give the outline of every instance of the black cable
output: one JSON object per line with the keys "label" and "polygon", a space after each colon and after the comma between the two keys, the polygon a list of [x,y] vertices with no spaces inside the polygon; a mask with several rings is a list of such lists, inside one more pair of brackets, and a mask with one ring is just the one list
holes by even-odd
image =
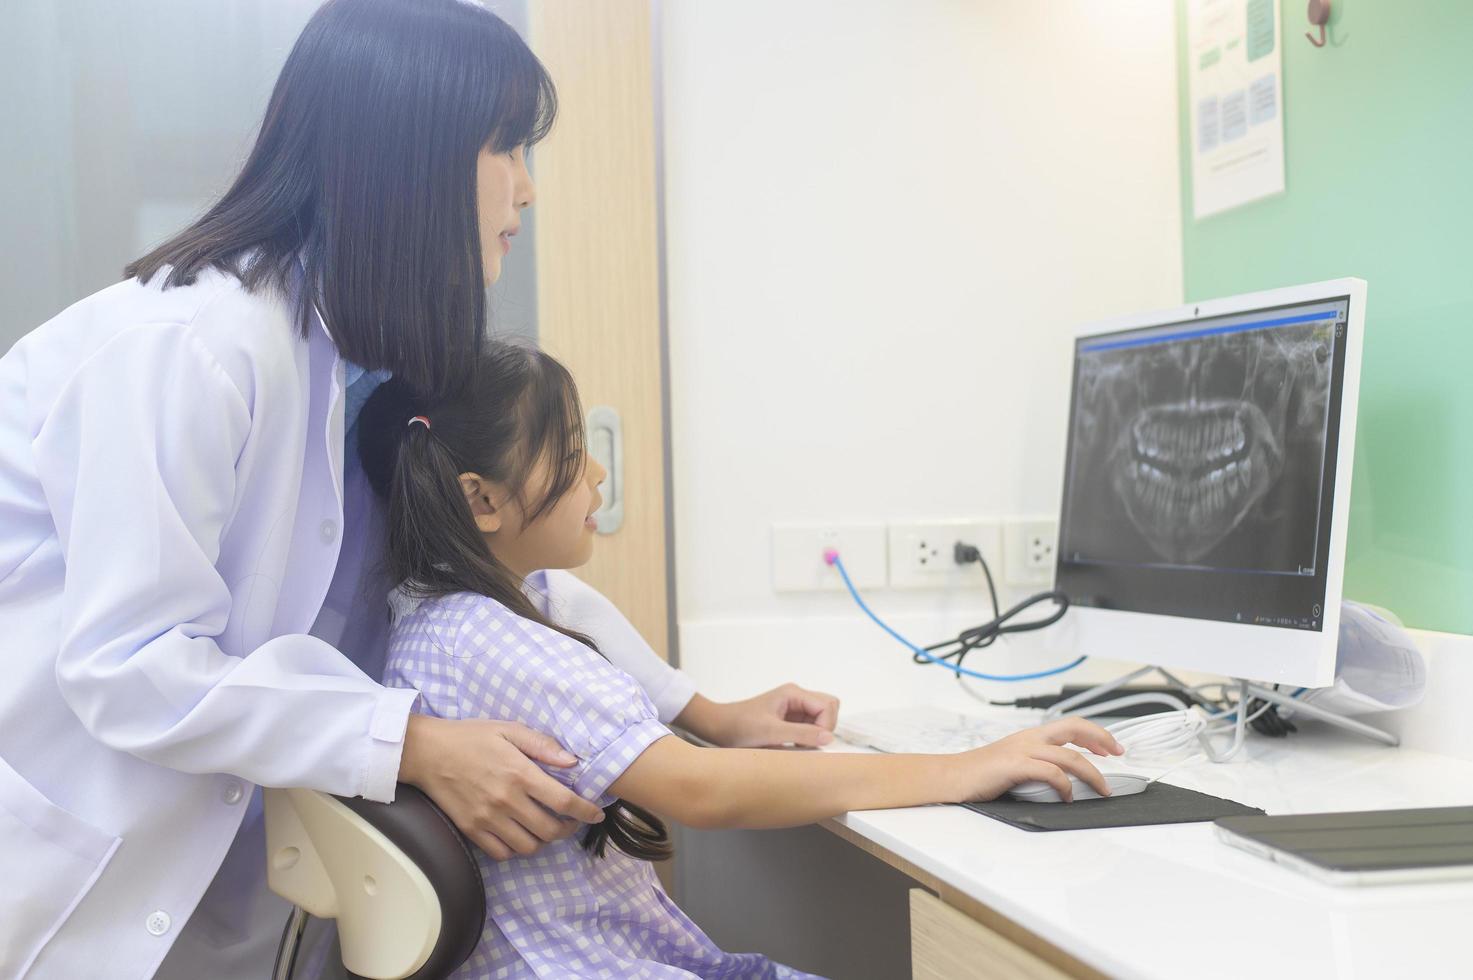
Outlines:
{"label": "black cable", "polygon": [[987,585],[994,616],[995,619],[1000,616],[998,596],[990,569],[979,549],[974,546],[959,542],[955,542],[953,548],[953,556],[956,563],[963,566],[971,561],[975,561],[981,565]]}
{"label": "black cable", "polygon": [[[1279,706],[1275,703],[1248,723],[1254,731],[1269,737],[1282,738],[1297,731],[1293,723],[1279,714]],[[1253,699],[1248,706],[1250,716],[1267,703],[1260,699]],[[1279,684],[1274,684],[1274,690],[1279,690]]]}
{"label": "black cable", "polygon": [[[975,561],[981,564],[988,588],[993,614],[993,624],[1001,619],[1000,604],[990,568],[978,549],[957,541],[953,548],[954,559],[959,566]],[[960,667],[970,649],[991,645],[995,638],[985,643],[979,643],[972,647],[942,655],[940,659],[947,660],[956,659],[956,665]],[[926,651],[931,653],[962,642],[962,634],[955,638],[925,647]],[[919,655],[913,655],[913,661],[918,664],[930,663]],[[957,674],[958,679],[963,675]]]}
{"label": "black cable", "polygon": [[[987,585],[994,618],[986,623],[964,630],[954,638],[923,648],[943,661],[952,661],[960,668],[968,654],[975,650],[989,648],[1003,635],[1027,632],[1042,629],[1057,623],[1068,610],[1069,600],[1062,592],[1052,591],[1035,594],[1012,607],[1005,612],[1001,610],[995,583],[989,566],[976,546],[956,541],[953,551],[954,559],[959,566],[975,562],[981,565]],[[1031,607],[1048,600],[1057,603],[1057,608],[1045,618],[1018,623],[1011,622]],[[929,661],[917,654],[913,654],[913,662],[926,665]],[[991,701],[996,706],[1012,706],[1012,701]]]}

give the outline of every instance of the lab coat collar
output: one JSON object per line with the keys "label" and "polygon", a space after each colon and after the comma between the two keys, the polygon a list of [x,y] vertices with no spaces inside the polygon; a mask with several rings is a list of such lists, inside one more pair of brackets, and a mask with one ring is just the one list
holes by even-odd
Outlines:
{"label": "lab coat collar", "polygon": [[[344,473],[345,419],[344,415],[345,367],[347,363],[315,303],[310,303],[310,314],[313,324],[308,330],[317,337],[309,337],[309,348],[312,352],[313,375],[317,374],[319,357],[327,371],[330,382],[326,432],[324,436],[331,475],[340,514],[344,507]],[[305,275],[305,261],[299,256],[296,263],[297,275],[293,308],[300,309],[303,299],[302,286]]]}

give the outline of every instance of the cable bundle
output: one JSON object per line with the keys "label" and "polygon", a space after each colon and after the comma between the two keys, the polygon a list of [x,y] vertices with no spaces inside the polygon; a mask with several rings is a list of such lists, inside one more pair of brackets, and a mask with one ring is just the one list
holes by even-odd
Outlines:
{"label": "cable bundle", "polygon": [[[1011,675],[987,674],[964,668],[961,663],[972,650],[989,646],[1001,635],[1040,629],[1057,622],[1067,610],[1068,600],[1062,593],[1052,592],[1039,594],[1010,609],[1005,615],[998,613],[998,603],[990,572],[977,549],[958,543],[957,552],[968,547],[982,565],[988,581],[995,616],[991,622],[962,632],[957,638],[925,648],[916,645],[885,623],[868,607],[852,582],[837,551],[831,548],[824,551],[824,560],[837,570],[854,601],[871,620],[893,638],[911,650],[915,662],[937,664],[955,673],[959,679],[963,676],[992,681],[1023,681],[1055,675],[1077,667],[1088,658],[1081,656],[1066,665],[1034,673]],[[1030,606],[1046,599],[1054,599],[1061,606],[1050,618],[1021,624],[1009,624],[1010,620]],[[956,645],[956,649],[937,656],[933,651]]]}
{"label": "cable bundle", "polygon": [[[1135,704],[1152,703],[1163,704],[1174,710],[1124,720],[1105,726],[1121,742],[1132,761],[1184,764],[1203,757],[1212,762],[1227,762],[1241,750],[1248,726],[1267,714],[1274,705],[1248,698],[1245,681],[1234,684],[1216,682],[1184,689],[1183,693],[1195,702],[1190,705],[1175,695],[1154,692],[1126,695],[1090,705],[1077,714],[1083,716],[1100,715]],[[1217,750],[1213,736],[1233,733],[1233,743],[1224,751]],[[1213,687],[1224,690],[1216,705],[1198,692]],[[1227,704],[1226,688],[1234,686],[1238,689],[1237,702],[1231,705]]]}

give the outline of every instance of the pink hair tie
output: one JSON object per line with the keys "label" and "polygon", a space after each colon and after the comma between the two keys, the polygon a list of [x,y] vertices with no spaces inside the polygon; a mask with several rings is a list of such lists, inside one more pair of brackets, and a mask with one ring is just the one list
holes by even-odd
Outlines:
{"label": "pink hair tie", "polygon": [[427,430],[431,430],[431,425],[430,421],[427,417],[420,415],[422,416],[415,416],[409,420],[408,425],[411,426],[417,422],[422,424]]}

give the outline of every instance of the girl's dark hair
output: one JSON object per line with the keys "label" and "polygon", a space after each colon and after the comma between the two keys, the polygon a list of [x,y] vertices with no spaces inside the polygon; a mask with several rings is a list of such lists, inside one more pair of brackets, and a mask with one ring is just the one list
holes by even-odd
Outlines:
{"label": "girl's dark hair", "polygon": [[[388,503],[388,573],[412,594],[427,599],[466,591],[490,597],[518,615],[598,650],[592,639],[556,624],[538,611],[523,592],[523,581],[491,553],[466,501],[458,476],[469,471],[512,490],[529,523],[546,512],[584,476],[584,427],[576,386],[564,366],[535,347],[490,341],[475,363],[470,384],[453,398],[425,398],[397,377],[381,385],[367,401],[358,420],[359,456],[371,485]],[[667,859],[672,851],[667,829],[656,816],[627,802],[617,801],[605,809],[606,819],[585,831],[582,846],[601,857],[609,844],[638,859]],[[545,488],[528,487],[528,477],[538,460],[549,461],[549,482]],[[429,426],[408,423],[417,415],[429,419]]]}
{"label": "girl's dark hair", "polygon": [[371,370],[386,369],[427,391],[449,391],[461,383],[485,336],[485,290],[477,207],[477,158],[483,147],[502,154],[537,142],[546,135],[556,114],[556,93],[547,71],[512,29],[488,10],[462,0],[329,0],[310,18],[279,75],[254,146],[235,181],[220,200],[192,225],[124,269],[145,283],[167,267],[164,288],[190,284],[208,267],[234,274],[250,291],[268,284],[290,297],[300,284],[297,328],[306,336],[315,304],[344,358]]}

